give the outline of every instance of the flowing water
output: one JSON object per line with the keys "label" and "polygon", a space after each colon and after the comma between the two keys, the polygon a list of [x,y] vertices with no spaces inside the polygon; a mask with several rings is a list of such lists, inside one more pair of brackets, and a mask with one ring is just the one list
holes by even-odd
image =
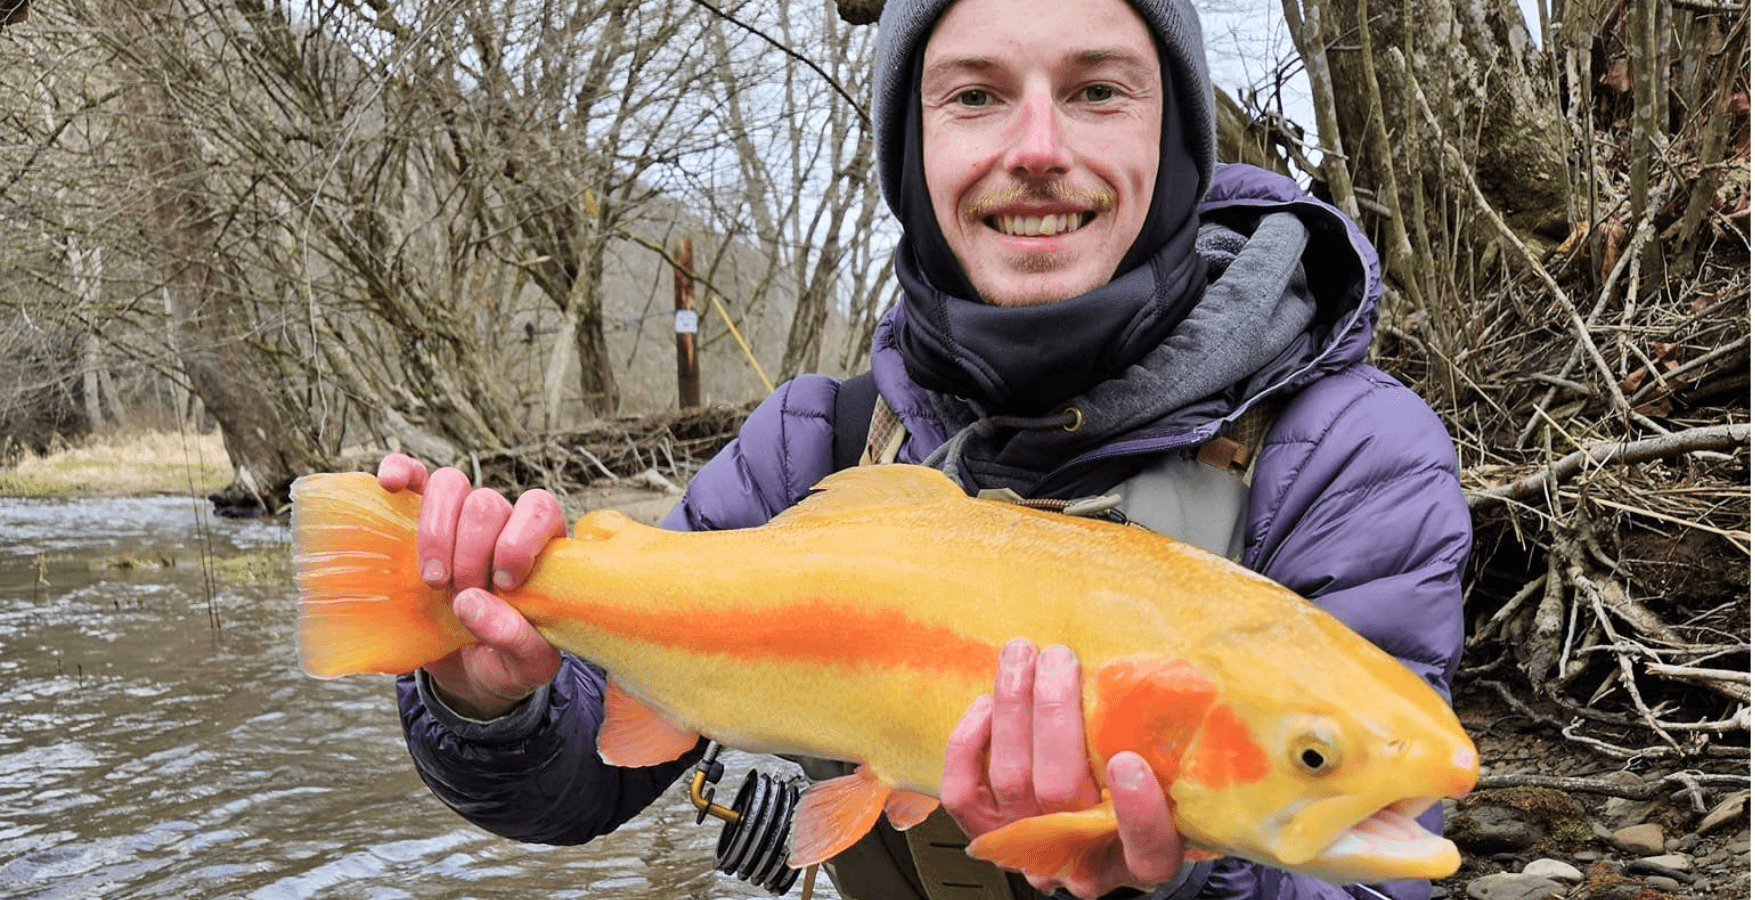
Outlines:
{"label": "flowing water", "polygon": [[[681,785],[617,832],[583,847],[542,847],[501,839],[465,823],[425,791],[405,753],[387,678],[310,679],[299,672],[293,640],[294,602],[285,524],[211,519],[189,498],[47,501],[0,498],[0,898],[467,898],[706,898],[771,896],[758,888],[712,871],[718,824],[698,825]],[[726,797],[751,765],[782,772],[778,761],[727,754]],[[824,877],[816,896],[835,897]]]}

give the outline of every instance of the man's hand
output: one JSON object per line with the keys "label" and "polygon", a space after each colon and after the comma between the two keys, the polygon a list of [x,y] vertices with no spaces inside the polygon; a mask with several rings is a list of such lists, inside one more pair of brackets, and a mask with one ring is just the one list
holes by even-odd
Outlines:
{"label": "man's hand", "polygon": [[[953,732],[947,749],[939,796],[946,810],[972,839],[1020,818],[1092,807],[1101,799],[1088,762],[1082,719],[1080,670],[1075,656],[1066,647],[1052,646],[1038,654],[1026,640],[1015,640],[1002,650],[993,696],[978,698]],[[1139,755],[1124,751],[1107,761],[1106,777],[1119,827],[1119,844],[1098,877],[1030,877],[1031,885],[1046,893],[1063,887],[1077,896],[1094,898],[1124,885],[1146,890],[1174,879],[1182,864],[1182,842],[1156,778]]]}
{"label": "man's hand", "polygon": [[558,501],[544,489],[522,493],[515,506],[492,489],[472,489],[467,477],[455,468],[442,468],[429,476],[423,464],[399,453],[384,458],[377,475],[380,485],[391,492],[410,490],[424,495],[417,534],[422,580],[431,587],[451,590],[454,611],[466,629],[479,640],[424,668],[446,704],[459,714],[476,720],[499,717],[553,678],[560,665],[560,654],[518,612],[486,589],[490,582],[501,591],[516,588],[528,577],[538,553],[552,538],[566,536],[564,517]]}

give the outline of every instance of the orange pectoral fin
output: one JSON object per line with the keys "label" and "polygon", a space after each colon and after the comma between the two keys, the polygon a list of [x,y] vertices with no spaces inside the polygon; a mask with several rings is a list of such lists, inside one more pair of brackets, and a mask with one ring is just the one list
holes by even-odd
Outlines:
{"label": "orange pectoral fin", "polygon": [[675,725],[630,695],[612,678],[608,683],[604,701],[605,716],[597,738],[599,757],[612,765],[624,767],[642,767],[656,765],[676,759],[694,747],[701,737],[698,733]]}
{"label": "orange pectoral fin", "polygon": [[1049,814],[1019,820],[977,837],[968,846],[968,855],[1032,876],[1065,878],[1096,878],[1108,871],[1116,856],[1122,852],[1112,804],[1106,803],[1078,812]]}
{"label": "orange pectoral fin", "polygon": [[886,807],[894,790],[867,765],[861,765],[855,773],[818,783],[806,791],[796,811],[793,844],[788,864],[795,869],[827,861],[856,842],[870,830]]}
{"label": "orange pectoral fin", "polygon": [[939,805],[939,800],[932,796],[910,791],[896,791],[889,798],[885,805],[885,815],[891,826],[900,831],[905,831],[925,820]]}

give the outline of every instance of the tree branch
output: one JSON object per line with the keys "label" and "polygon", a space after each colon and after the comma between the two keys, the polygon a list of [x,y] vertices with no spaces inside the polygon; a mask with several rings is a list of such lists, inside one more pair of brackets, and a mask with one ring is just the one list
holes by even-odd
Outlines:
{"label": "tree branch", "polygon": [[1540,471],[1515,482],[1468,493],[1467,504],[1472,511],[1489,503],[1519,501],[1544,492],[1575,475],[1585,466],[1614,462],[1630,465],[1700,451],[1724,451],[1749,444],[1750,427],[1747,423],[1695,428],[1662,436],[1629,442],[1602,442],[1590,445],[1557,460]]}

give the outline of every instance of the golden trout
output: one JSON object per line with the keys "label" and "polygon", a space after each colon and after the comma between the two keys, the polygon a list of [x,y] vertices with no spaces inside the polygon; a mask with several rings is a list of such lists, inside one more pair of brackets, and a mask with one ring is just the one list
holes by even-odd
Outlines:
{"label": "golden trout", "polygon": [[[894,465],[851,469],[827,477],[812,496],[758,529],[684,533],[647,527],[609,510],[582,516],[572,537],[550,541],[523,587],[500,594],[556,646],[600,664],[612,677],[597,750],[611,764],[640,766],[677,758],[703,735],[742,749],[855,761],[860,772],[813,786],[797,811],[791,863],[798,867],[830,858],[866,833],[883,810],[898,828],[917,823],[933,809],[948,736],[974,698],[992,690],[1000,648],[1012,638],[1067,645],[1082,663],[1085,728],[1094,774],[1122,749],[1140,753],[1158,776],[1192,856],[1231,855],[1338,883],[1447,876],[1460,865],[1456,847],[1412,820],[1440,797],[1467,793],[1479,771],[1476,750],[1443,698],[1406,667],[1304,598],[1238,565],[1148,531],[971,497],[932,469]],[[423,584],[415,555],[419,495],[384,492],[368,474],[302,477],[292,488],[301,662],[313,676],[410,672],[473,641],[451,612],[446,592]],[[1064,877],[1118,837],[1106,790],[1092,810],[1030,817],[979,837],[969,853],[1030,874]]]}

